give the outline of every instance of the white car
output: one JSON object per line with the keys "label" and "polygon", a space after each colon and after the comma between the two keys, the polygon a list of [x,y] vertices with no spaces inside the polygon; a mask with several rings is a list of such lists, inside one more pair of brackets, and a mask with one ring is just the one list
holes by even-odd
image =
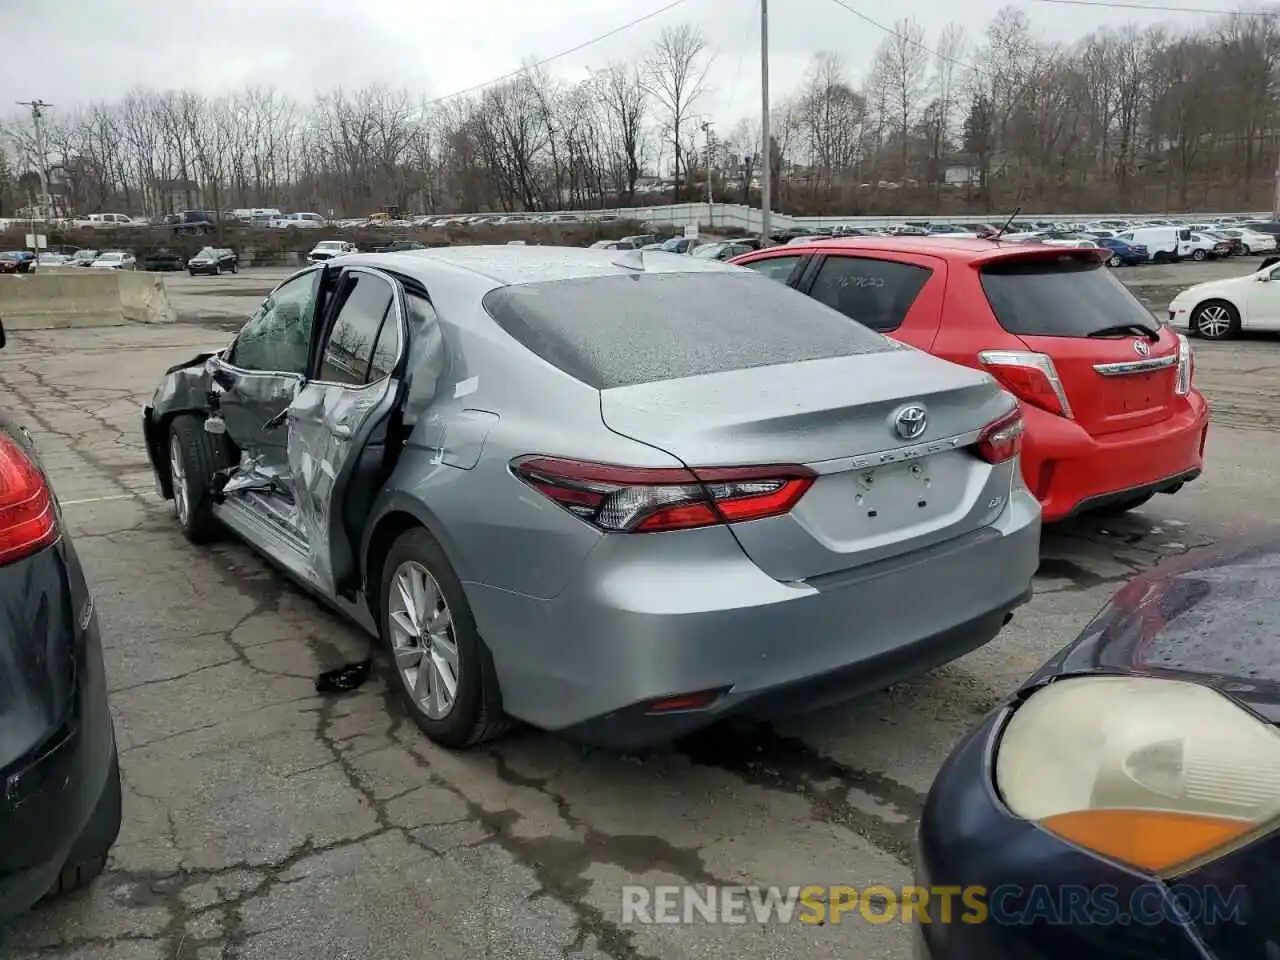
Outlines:
{"label": "white car", "polygon": [[1244,327],[1253,330],[1280,330],[1280,262],[1244,276],[1209,281],[1195,285],[1179,293],[1169,305],[1169,323],[1171,327],[1184,329],[1207,340],[1222,340],[1237,336]]}
{"label": "white car", "polygon": [[41,252],[38,257],[38,266],[59,266],[66,265],[71,258],[67,255],[51,252]]}
{"label": "white car", "polygon": [[319,263],[344,255],[358,253],[357,248],[350,242],[338,240],[320,241],[308,255],[308,261],[312,263]]}
{"label": "white car", "polygon": [[1274,253],[1277,249],[1277,238],[1270,234],[1243,228],[1232,227],[1218,230],[1223,235],[1239,239],[1243,246],[1242,254],[1247,255],[1258,253]]}
{"label": "white car", "polygon": [[269,221],[269,227],[276,229],[287,229],[291,228],[304,229],[322,229],[326,224],[325,218],[316,213],[304,212],[296,212],[283,214]]}
{"label": "white car", "polygon": [[97,259],[91,263],[91,267],[98,269],[129,270],[136,269],[136,260],[132,254],[121,251],[108,251],[99,255]]}

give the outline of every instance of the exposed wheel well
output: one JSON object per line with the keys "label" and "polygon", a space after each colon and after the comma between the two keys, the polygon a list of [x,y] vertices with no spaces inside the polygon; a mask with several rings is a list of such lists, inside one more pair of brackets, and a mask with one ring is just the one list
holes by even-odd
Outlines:
{"label": "exposed wheel well", "polygon": [[399,537],[410,529],[426,527],[415,515],[402,511],[393,511],[380,518],[370,538],[365,559],[364,591],[369,613],[381,630],[381,599],[380,579],[383,565],[392,546]]}
{"label": "exposed wheel well", "polygon": [[[146,439],[151,448],[153,459],[166,499],[172,499],[173,494],[169,460],[168,455],[169,434],[173,421],[180,416],[187,415],[196,417],[202,421],[208,418],[208,412],[200,409],[183,409],[169,412],[155,419],[154,430]],[[234,462],[239,458],[239,452],[230,438],[223,436],[229,458]]]}

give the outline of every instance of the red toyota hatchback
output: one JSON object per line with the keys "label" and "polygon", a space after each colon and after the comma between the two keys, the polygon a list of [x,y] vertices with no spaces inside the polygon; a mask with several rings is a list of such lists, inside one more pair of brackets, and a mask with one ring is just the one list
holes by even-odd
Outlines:
{"label": "red toyota hatchback", "polygon": [[1138,507],[1157,493],[1173,493],[1201,473],[1208,426],[1208,403],[1193,386],[1193,356],[1186,337],[1159,323],[1105,267],[1106,251],[978,240],[911,237],[862,237],[769,248],[729,260],[785,283],[881,333],[952,362],[986,370],[1022,401],[1026,427],[1023,449],[1023,476],[1041,503],[1046,523],[1086,512],[1120,512]]}

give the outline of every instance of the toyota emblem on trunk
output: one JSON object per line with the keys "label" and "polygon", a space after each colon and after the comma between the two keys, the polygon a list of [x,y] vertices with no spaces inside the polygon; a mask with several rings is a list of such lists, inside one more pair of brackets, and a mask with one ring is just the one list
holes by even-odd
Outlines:
{"label": "toyota emblem on trunk", "polygon": [[1142,357],[1148,357],[1150,354],[1150,348],[1147,342],[1143,340],[1139,340],[1134,342],[1133,346],[1137,354]]}
{"label": "toyota emblem on trunk", "polygon": [[910,405],[899,410],[896,414],[894,420],[894,430],[902,440],[910,441],[919,437],[925,432],[927,425],[927,413],[924,407],[919,405]]}

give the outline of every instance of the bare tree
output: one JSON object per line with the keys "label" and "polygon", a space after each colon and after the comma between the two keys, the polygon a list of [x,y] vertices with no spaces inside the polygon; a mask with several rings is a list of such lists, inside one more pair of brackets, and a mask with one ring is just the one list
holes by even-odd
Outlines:
{"label": "bare tree", "polygon": [[636,184],[643,169],[644,157],[644,123],[648,104],[644,79],[638,67],[631,64],[616,63],[610,66],[605,75],[601,93],[608,120],[608,129],[614,144],[614,154],[620,167],[621,179],[615,180],[614,187],[623,193],[628,206],[634,203]]}
{"label": "bare tree", "polygon": [[712,61],[706,39],[698,28],[687,23],[676,26],[664,28],[645,63],[644,73],[646,88],[662,109],[674,154],[675,189],[674,198],[679,203],[681,180],[681,161],[686,145],[682,138],[688,134],[684,129],[692,108],[705,93],[706,80]]}

